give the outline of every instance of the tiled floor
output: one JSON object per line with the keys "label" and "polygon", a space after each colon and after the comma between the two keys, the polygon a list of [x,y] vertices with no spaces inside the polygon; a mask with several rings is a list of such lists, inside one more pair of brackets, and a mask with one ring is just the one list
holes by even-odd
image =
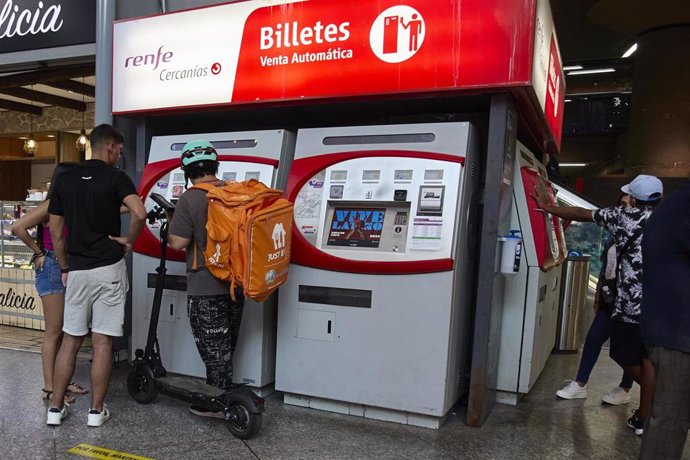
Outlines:
{"label": "tiled floor", "polygon": [[[0,325],[0,349],[5,349],[21,351],[26,351],[40,354],[43,335],[43,331],[22,328],[4,325]],[[86,336],[78,357],[81,359],[90,359],[92,352],[90,336]]]}
{"label": "tiled floor", "polygon": [[[187,404],[161,395],[152,404],[138,404],[127,394],[126,383],[129,366],[124,362],[114,369],[107,401],[113,418],[100,428],[86,428],[86,415],[89,405],[89,396],[79,396],[62,426],[54,428],[45,425],[45,403],[40,398],[40,355],[25,350],[38,345],[32,333],[14,332],[25,337],[6,340],[13,333],[0,328],[3,343],[12,343],[14,350],[0,349],[0,459],[76,459],[80,457],[67,451],[77,448],[83,453],[101,451],[101,458],[113,458],[114,454],[101,449],[121,452],[117,458],[132,459],[136,456],[161,459],[462,459],[632,459],[638,456],[640,441],[625,424],[630,412],[638,404],[639,390],[633,388],[633,402],[624,406],[603,406],[599,400],[620,378],[620,370],[603,351],[588,386],[588,399],[566,401],[555,398],[554,392],[564,384],[563,380],[574,376],[579,360],[579,354],[553,354],[534,388],[516,407],[497,405],[483,428],[472,428],[465,425],[465,409],[458,408],[438,431],[283,405],[279,392],[269,396],[261,430],[255,438],[243,442],[231,436],[222,421],[200,418],[189,413]],[[89,358],[82,357],[77,360],[75,381],[89,382]],[[686,449],[684,459],[690,459],[690,449]]]}

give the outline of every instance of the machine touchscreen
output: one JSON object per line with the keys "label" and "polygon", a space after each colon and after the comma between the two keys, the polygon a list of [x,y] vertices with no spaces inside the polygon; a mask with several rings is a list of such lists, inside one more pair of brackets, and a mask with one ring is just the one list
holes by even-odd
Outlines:
{"label": "machine touchscreen", "polygon": [[378,248],[381,238],[381,234],[383,227],[386,209],[385,208],[345,207],[336,207],[333,211],[327,242],[327,246],[338,246],[364,248]]}

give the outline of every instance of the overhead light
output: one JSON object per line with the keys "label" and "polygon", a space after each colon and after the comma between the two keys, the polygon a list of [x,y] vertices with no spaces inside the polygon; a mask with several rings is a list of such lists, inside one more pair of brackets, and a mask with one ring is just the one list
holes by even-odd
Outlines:
{"label": "overhead light", "polygon": [[588,163],[584,162],[559,162],[559,166],[562,167],[584,167],[588,166]]}
{"label": "overhead light", "polygon": [[[33,112],[30,112],[30,131],[28,139],[24,142],[23,146],[23,150],[26,156],[33,157],[38,149],[38,145],[33,135]],[[31,99],[31,107],[33,107],[33,99]],[[33,85],[31,85],[32,94],[33,92]]]}
{"label": "overhead light", "polygon": [[631,56],[636,51],[638,46],[637,43],[634,43],[622,56],[622,58],[627,58]]}
{"label": "overhead light", "polygon": [[87,137],[84,129],[82,129],[79,136],[76,141],[76,149],[82,152],[86,151],[88,139]]}
{"label": "overhead light", "polygon": [[615,68],[602,68],[598,69],[576,70],[568,72],[567,75],[580,75],[591,74],[608,73],[615,72]]}
{"label": "overhead light", "polygon": [[568,102],[572,102],[572,99],[566,99],[563,101],[567,103]]}
{"label": "overhead light", "polygon": [[54,138],[55,136],[56,135],[49,134],[45,136],[49,138]]}
{"label": "overhead light", "polygon": [[[86,135],[85,128],[84,113],[84,109],[82,112],[82,128],[80,132],[80,136],[76,139],[76,146],[77,150],[81,152],[85,152],[87,148],[88,139]],[[85,108],[85,97],[83,92],[82,95],[82,102]],[[84,84],[84,77],[82,77],[82,84]]]}
{"label": "overhead light", "polygon": [[23,149],[23,150],[27,156],[32,157],[34,156],[37,150],[38,146],[37,141],[33,138],[33,134],[24,142]]}
{"label": "overhead light", "polygon": [[582,69],[584,68],[580,65],[573,65],[569,66],[565,66],[563,67],[563,71],[578,70]]}

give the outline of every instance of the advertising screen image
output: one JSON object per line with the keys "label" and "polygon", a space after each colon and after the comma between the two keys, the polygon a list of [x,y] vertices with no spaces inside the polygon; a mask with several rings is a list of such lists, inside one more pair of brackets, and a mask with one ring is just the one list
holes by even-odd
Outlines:
{"label": "advertising screen image", "polygon": [[342,208],[338,207],[333,209],[333,215],[329,229],[327,245],[334,246],[372,248],[379,248],[385,213],[385,208]]}

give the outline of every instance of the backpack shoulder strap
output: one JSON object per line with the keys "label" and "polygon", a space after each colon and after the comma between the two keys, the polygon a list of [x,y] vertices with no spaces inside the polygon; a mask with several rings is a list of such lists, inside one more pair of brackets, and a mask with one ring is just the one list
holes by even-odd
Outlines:
{"label": "backpack shoulder strap", "polygon": [[[208,182],[203,182],[194,185],[187,190],[196,189],[201,190],[207,193],[214,189],[218,186]],[[198,269],[198,249],[195,238],[193,240],[194,252],[193,257],[192,270],[195,271]]]}

